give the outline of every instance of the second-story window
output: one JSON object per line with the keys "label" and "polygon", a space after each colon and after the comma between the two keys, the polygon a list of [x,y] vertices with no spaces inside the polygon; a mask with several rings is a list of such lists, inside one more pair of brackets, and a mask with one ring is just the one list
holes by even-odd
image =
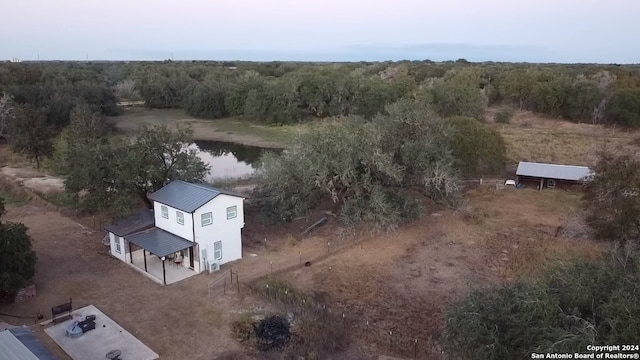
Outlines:
{"label": "second-story window", "polygon": [[177,223],[181,225],[184,225],[184,214],[182,212],[178,211],[176,211],[176,215]]}
{"label": "second-story window", "polygon": [[207,226],[212,224],[212,212],[208,212],[201,215],[201,226]]}
{"label": "second-story window", "polygon": [[163,218],[168,219],[169,215],[168,217],[168,208],[165,206],[161,206],[161,215]]}

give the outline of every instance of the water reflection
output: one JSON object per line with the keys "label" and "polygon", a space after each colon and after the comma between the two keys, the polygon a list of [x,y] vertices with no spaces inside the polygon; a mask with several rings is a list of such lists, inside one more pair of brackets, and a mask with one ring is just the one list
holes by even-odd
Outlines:
{"label": "water reflection", "polygon": [[258,165],[259,159],[263,152],[268,151],[280,152],[280,149],[273,149],[251,146],[228,142],[212,141],[197,141],[192,145],[198,150],[198,154],[205,163],[211,166],[211,170],[207,180],[216,180],[230,178],[243,178],[251,176]]}

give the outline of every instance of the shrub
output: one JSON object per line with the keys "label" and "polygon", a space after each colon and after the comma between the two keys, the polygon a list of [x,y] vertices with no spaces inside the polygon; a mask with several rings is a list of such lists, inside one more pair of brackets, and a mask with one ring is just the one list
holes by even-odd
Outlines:
{"label": "shrub", "polygon": [[541,281],[534,283],[521,281],[499,287],[476,290],[447,309],[444,342],[448,357],[458,359],[512,359],[529,358],[532,352],[566,352],[570,353],[584,351],[587,345],[602,345],[616,343],[637,343],[639,339],[640,325],[637,320],[640,315],[640,268],[637,262],[640,258],[637,254],[632,255],[615,252],[610,261],[598,263],[581,262],[567,265],[560,265]]}
{"label": "shrub", "polygon": [[499,111],[495,114],[495,122],[498,123],[502,124],[506,124],[510,123],[514,115],[514,111],[510,108],[506,108]]}

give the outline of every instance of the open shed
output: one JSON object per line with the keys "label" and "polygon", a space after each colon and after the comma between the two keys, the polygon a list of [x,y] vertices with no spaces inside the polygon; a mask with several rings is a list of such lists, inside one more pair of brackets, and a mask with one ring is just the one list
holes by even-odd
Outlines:
{"label": "open shed", "polygon": [[554,189],[555,187],[568,188],[581,184],[587,181],[593,176],[593,172],[589,167],[584,166],[525,162],[519,162],[516,173],[519,185],[521,183],[527,186],[534,186],[539,190],[546,188]]}

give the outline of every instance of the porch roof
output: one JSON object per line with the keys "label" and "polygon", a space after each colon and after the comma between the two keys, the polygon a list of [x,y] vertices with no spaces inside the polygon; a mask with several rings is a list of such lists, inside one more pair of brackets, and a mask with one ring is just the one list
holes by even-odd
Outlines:
{"label": "porch roof", "polygon": [[154,226],[153,228],[126,236],[126,240],[142,248],[159,257],[163,257],[176,252],[192,247],[195,243],[170,233]]}

